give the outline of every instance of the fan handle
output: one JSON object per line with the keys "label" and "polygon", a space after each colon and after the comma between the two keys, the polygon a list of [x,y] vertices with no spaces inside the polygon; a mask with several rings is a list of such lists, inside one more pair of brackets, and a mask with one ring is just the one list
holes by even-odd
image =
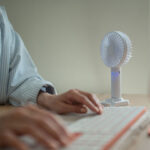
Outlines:
{"label": "fan handle", "polygon": [[120,86],[121,88],[120,83],[120,68],[118,67],[113,67],[115,68],[111,68],[111,97],[114,99],[120,99],[121,97],[121,91]]}
{"label": "fan handle", "polygon": [[103,104],[105,106],[125,106],[129,105],[129,100],[123,99],[121,96],[120,80],[120,67],[113,67],[115,68],[111,68],[111,98],[105,100],[100,103]]}

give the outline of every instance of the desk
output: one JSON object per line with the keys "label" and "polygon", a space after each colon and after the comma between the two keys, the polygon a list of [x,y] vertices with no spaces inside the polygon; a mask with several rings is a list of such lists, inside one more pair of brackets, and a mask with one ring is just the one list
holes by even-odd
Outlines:
{"label": "desk", "polygon": [[[130,101],[130,106],[146,106],[149,110],[150,108],[150,95],[138,94],[124,94],[121,96],[125,99],[131,100]],[[106,99],[110,97],[111,96],[109,96],[105,94],[97,94],[98,98],[99,96],[100,101]]]}
{"label": "desk", "polygon": [[[137,139],[134,143],[134,144],[131,145],[128,150],[149,150],[150,148],[150,137],[147,136],[147,129],[144,129],[143,132],[140,133]],[[150,95],[133,94],[128,95],[124,94],[123,97],[123,98],[131,100],[130,101],[130,105],[133,106],[146,106],[149,110],[150,108]],[[14,108],[11,106],[0,106],[0,114],[1,114]],[[109,98],[109,96],[104,94],[97,94],[97,96],[98,96],[100,100],[105,100],[103,99]],[[63,116],[64,120],[69,121],[66,119],[68,119],[66,115],[64,118]]]}
{"label": "desk", "polygon": [[[137,139],[136,140],[127,150],[150,150],[150,137],[148,137],[147,132],[148,126],[147,128],[143,130],[144,131],[139,134]],[[149,108],[150,110],[150,95],[133,94],[128,95],[124,94],[122,97],[125,99],[131,100],[130,101],[130,106],[146,106],[148,110]],[[107,95],[101,94],[103,95],[98,94],[98,96],[100,99],[101,100],[108,98],[110,97]],[[150,125],[149,126],[150,128]]]}

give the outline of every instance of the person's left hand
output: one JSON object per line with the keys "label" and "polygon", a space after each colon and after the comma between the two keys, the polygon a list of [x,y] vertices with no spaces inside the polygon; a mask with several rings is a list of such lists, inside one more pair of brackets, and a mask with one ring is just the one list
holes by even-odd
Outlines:
{"label": "person's left hand", "polygon": [[69,91],[62,94],[57,95],[53,95],[46,93],[40,93],[37,100],[37,103],[42,106],[52,111],[54,111],[60,114],[71,113],[69,112],[82,113],[86,113],[87,111],[87,107],[94,112],[101,114],[102,112],[102,106],[99,102],[99,100],[96,96],[95,94],[91,94],[87,92],[85,92],[75,89],[71,90],[69,90]]}

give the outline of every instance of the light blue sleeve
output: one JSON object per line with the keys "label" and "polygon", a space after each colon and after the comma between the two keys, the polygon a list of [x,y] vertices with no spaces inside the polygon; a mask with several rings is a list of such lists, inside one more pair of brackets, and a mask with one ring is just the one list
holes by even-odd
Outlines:
{"label": "light blue sleeve", "polygon": [[15,32],[7,17],[6,12],[4,15],[5,18],[6,16],[4,24],[7,24],[3,27],[5,27],[5,31],[7,31],[5,39],[7,39],[8,40],[9,48],[8,45],[6,46],[5,50],[9,51],[8,54],[10,55],[9,72],[8,90],[8,94],[9,102],[14,105],[17,106],[24,105],[28,102],[32,102],[36,103],[37,98],[40,88],[44,85],[48,85],[52,87],[52,89],[51,93],[55,95],[56,91],[54,87],[51,82],[46,81],[38,74],[37,69],[22,40],[18,33]]}
{"label": "light blue sleeve", "polygon": [[[20,37],[15,31],[14,33],[14,43],[13,51],[14,49],[14,54],[11,60],[10,66],[9,79],[9,84],[8,88],[9,98],[10,103],[14,105],[23,105],[27,103],[29,101],[36,102],[37,96],[41,87],[44,85],[49,85],[53,87],[53,85],[49,82],[44,80],[38,73],[36,67],[33,62]],[[52,94],[54,94],[53,92],[52,90]]]}

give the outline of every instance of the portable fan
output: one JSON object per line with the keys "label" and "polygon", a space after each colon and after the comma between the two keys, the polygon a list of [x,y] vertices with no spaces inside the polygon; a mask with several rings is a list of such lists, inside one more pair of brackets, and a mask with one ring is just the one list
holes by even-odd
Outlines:
{"label": "portable fan", "polygon": [[104,62],[105,65],[111,68],[111,98],[105,100],[101,103],[105,106],[124,106],[129,104],[129,100],[126,100],[121,97],[120,76],[120,69],[122,65],[127,63],[131,57],[131,46],[132,48],[131,42],[128,36],[125,34],[119,31],[113,31],[115,32],[111,32],[105,35],[104,39],[103,39],[101,44],[101,48],[100,53],[101,51],[101,57]]}

